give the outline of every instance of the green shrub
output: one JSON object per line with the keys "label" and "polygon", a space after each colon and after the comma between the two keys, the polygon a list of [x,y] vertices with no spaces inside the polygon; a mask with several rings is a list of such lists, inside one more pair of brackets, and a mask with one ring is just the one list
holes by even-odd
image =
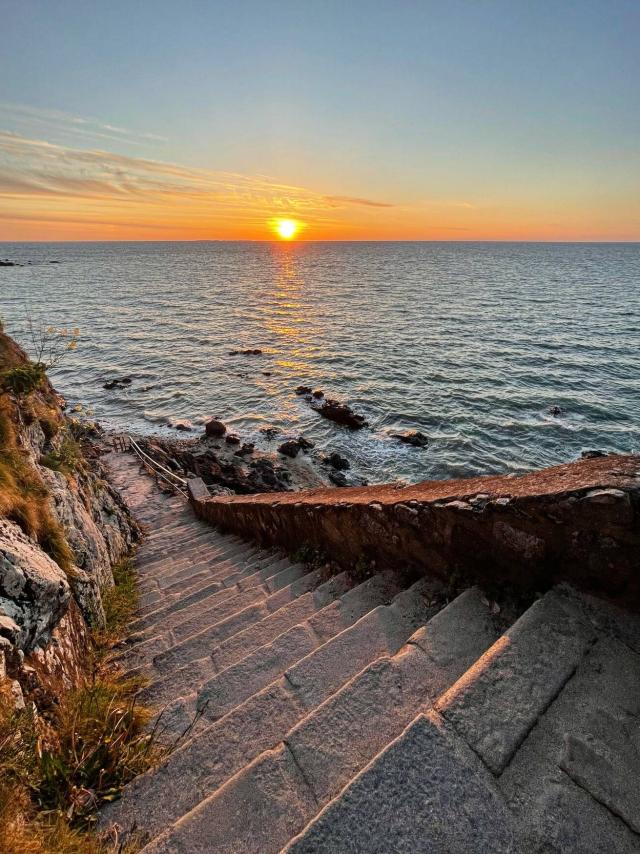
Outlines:
{"label": "green shrub", "polygon": [[70,475],[82,465],[83,457],[81,449],[79,445],[70,433],[65,432],[58,446],[40,457],[40,464],[52,470],[59,471],[66,475]]}
{"label": "green shrub", "polygon": [[0,382],[3,389],[17,396],[25,396],[42,386],[46,376],[45,366],[40,363],[26,363],[4,371],[0,377]]}

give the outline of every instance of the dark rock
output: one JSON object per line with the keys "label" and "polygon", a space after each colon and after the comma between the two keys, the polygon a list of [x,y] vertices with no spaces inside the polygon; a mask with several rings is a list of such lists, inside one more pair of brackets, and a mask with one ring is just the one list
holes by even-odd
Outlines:
{"label": "dark rock", "polygon": [[274,439],[275,437],[281,433],[280,428],[271,426],[273,427],[265,427],[260,429],[260,433],[265,436],[266,439],[270,441]]}
{"label": "dark rock", "polygon": [[428,437],[423,434],[419,431],[412,431],[401,434],[395,433],[390,435],[395,438],[404,443],[416,447],[426,447],[428,444]]}
{"label": "dark rock", "polygon": [[262,355],[263,351],[257,348],[248,348],[250,349],[239,350],[235,350],[229,351],[229,355]]}
{"label": "dark rock", "polygon": [[18,262],[14,262],[9,260],[10,259],[6,259],[4,260],[0,260],[0,267],[8,267],[21,266]]}
{"label": "dark rock", "polygon": [[244,443],[240,449],[235,452],[235,456],[244,456],[249,455],[253,453],[255,449],[254,443]]}
{"label": "dark rock", "polygon": [[304,385],[300,385],[295,389],[295,394],[299,396],[310,395],[312,394],[312,388]]}
{"label": "dark rock", "polygon": [[336,452],[332,452],[332,453],[324,457],[322,463],[340,471],[348,470],[350,467],[350,461]]}
{"label": "dark rock", "polygon": [[312,408],[324,417],[346,427],[354,430],[361,429],[369,424],[364,417],[356,413],[346,404],[333,399],[326,398],[322,398],[316,402],[312,403]]}
{"label": "dark rock", "polygon": [[331,471],[328,476],[330,481],[336,486],[341,487],[346,487],[348,484],[345,476],[342,472],[338,471]]}
{"label": "dark rock", "polygon": [[286,456],[291,458],[295,458],[302,449],[298,441],[294,440],[288,440],[281,444],[278,448],[278,452]]}
{"label": "dark rock", "polygon": [[582,451],[581,458],[586,459],[604,457],[608,455],[607,452],[600,450],[590,450]]}
{"label": "dark rock", "polygon": [[104,383],[103,387],[108,390],[119,389],[131,385],[133,381],[131,376],[126,377],[113,379],[114,380],[109,380]]}
{"label": "dark rock", "polygon": [[320,390],[317,390],[312,392],[312,397],[316,399],[320,399],[324,397],[324,392]]}
{"label": "dark rock", "polygon": [[268,371],[263,371],[262,373],[263,375],[268,377],[272,375],[272,372]]}
{"label": "dark rock", "polygon": [[214,437],[220,437],[224,435],[226,431],[225,425],[220,421],[216,419],[210,419],[205,425],[205,431],[207,436]]}
{"label": "dark rock", "polygon": [[278,447],[278,451],[284,455],[293,458],[301,451],[306,451],[314,447],[313,443],[301,436],[296,439],[288,440]]}
{"label": "dark rock", "polygon": [[549,414],[555,417],[559,417],[565,414],[567,412],[563,408],[557,405],[553,405],[547,410]]}
{"label": "dark rock", "polygon": [[186,432],[190,432],[192,429],[190,425],[181,421],[177,421],[173,426],[175,430]]}
{"label": "dark rock", "polygon": [[239,445],[241,440],[240,439],[236,434],[228,434],[225,438],[226,443],[230,445]]}

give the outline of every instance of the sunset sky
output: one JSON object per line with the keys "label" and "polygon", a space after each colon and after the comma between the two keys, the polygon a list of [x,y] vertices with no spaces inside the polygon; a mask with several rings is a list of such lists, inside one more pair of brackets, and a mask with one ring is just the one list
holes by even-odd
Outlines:
{"label": "sunset sky", "polygon": [[94,2],[1,0],[2,40],[0,71],[0,240],[271,239],[276,219],[292,219],[303,225],[295,236],[309,240],[424,239],[640,240],[640,2],[553,0],[474,0],[444,3],[413,0],[227,1]]}

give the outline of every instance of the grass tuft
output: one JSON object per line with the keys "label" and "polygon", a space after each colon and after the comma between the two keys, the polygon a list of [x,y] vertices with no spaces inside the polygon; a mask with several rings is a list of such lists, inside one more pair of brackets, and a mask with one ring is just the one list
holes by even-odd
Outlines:
{"label": "grass tuft", "polygon": [[102,591],[102,600],[105,616],[105,624],[103,628],[94,630],[98,648],[107,649],[124,635],[135,613],[138,603],[138,593],[135,569],[131,558],[127,557],[118,562],[113,568],[114,586]]}

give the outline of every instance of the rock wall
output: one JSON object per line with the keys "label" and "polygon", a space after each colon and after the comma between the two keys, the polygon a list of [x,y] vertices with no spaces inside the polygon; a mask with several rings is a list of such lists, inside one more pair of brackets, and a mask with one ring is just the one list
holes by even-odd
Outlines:
{"label": "rock wall", "polygon": [[223,530],[254,539],[264,545],[277,545],[294,554],[302,545],[313,546],[343,566],[370,564],[410,568],[442,577],[462,576],[488,584],[506,584],[525,590],[539,590],[561,580],[640,609],[640,456],[611,456],[584,460],[517,477],[509,476],[425,482],[409,486],[389,485],[209,499],[193,483],[191,500],[197,514]]}
{"label": "rock wall", "polygon": [[[6,507],[9,518],[0,518],[0,669],[19,676],[23,686],[54,693],[79,682],[89,640],[88,626],[103,623],[102,593],[113,584],[112,565],[128,552],[139,535],[138,529],[116,491],[111,488],[95,444],[88,443],[83,427],[63,413],[63,403],[46,380],[38,389],[17,396],[0,386],[0,458],[3,466],[0,481],[0,507]],[[45,553],[43,546],[24,532],[35,526],[28,513],[46,514],[68,548],[71,557],[57,563]],[[25,354],[6,336],[0,333],[0,367],[5,370],[28,364]],[[18,491],[19,503],[12,499]]]}

